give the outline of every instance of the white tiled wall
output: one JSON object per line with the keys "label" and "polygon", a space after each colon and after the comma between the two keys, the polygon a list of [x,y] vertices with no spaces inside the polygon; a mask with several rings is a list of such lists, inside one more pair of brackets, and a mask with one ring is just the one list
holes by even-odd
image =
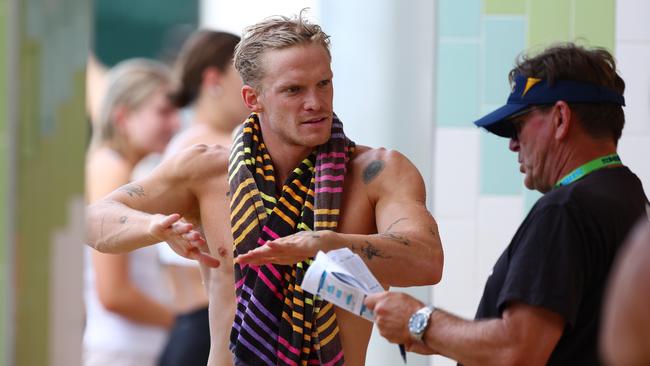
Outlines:
{"label": "white tiled wall", "polygon": [[439,219],[475,219],[479,187],[479,142],[480,130],[473,128],[458,128],[447,127],[438,129],[435,138],[434,167],[435,171],[433,188],[434,202],[434,216]]}
{"label": "white tiled wall", "polygon": [[444,246],[445,263],[441,282],[434,288],[434,304],[438,307],[451,310],[462,317],[472,318],[475,314],[477,301],[475,294],[477,290],[477,265],[478,260],[476,246],[476,220],[438,219],[439,230]]}
{"label": "white tiled wall", "polygon": [[619,146],[619,151],[624,164],[628,165],[642,180],[646,193],[650,192],[650,141],[650,26],[648,22],[648,14],[650,14],[650,1],[644,0],[618,0],[616,7],[616,55],[619,69],[626,83],[626,89],[625,96],[627,105],[625,109],[626,117],[626,125]]}

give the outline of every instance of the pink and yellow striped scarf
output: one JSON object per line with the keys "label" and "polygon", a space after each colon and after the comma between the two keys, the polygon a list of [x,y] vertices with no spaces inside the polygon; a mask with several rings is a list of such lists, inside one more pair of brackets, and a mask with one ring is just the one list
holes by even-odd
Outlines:
{"label": "pink and yellow striped scarf", "polygon": [[[340,121],[334,116],[330,140],[319,147],[295,168],[283,186],[281,192],[277,192],[273,163],[262,138],[258,116],[252,113],[235,139],[229,162],[229,180],[231,196],[231,224],[234,241],[234,257],[263,245],[267,241],[293,234],[300,231],[337,229],[346,165],[354,149],[354,143],[346,138]],[[231,347],[236,365],[343,365],[344,361],[336,318],[332,305],[309,293],[303,292],[299,285],[310,263],[312,259],[290,266],[268,264],[261,266],[235,265],[237,309],[231,335]]]}

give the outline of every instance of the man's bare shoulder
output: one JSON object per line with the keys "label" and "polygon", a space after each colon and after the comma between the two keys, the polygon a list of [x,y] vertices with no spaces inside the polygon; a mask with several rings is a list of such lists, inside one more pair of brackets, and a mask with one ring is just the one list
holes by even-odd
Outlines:
{"label": "man's bare shoulder", "polygon": [[227,176],[229,149],[220,145],[214,145],[196,144],[182,150],[176,154],[167,158],[160,168],[164,174],[168,175],[177,179],[190,180],[200,180]]}
{"label": "man's bare shoulder", "polygon": [[376,201],[383,195],[391,192],[407,190],[417,195],[424,195],[424,183],[419,171],[408,158],[398,151],[384,148],[373,148],[365,146],[358,146],[352,157],[350,167],[350,171],[352,178],[363,183],[367,188],[368,195],[371,201]]}
{"label": "man's bare shoulder", "polygon": [[397,150],[392,150],[381,147],[379,148],[374,148],[358,145],[350,161],[351,167],[365,184],[370,184],[381,178],[386,178],[392,174],[398,173],[403,174],[415,174],[419,175],[417,168],[411,163],[409,159]]}
{"label": "man's bare shoulder", "polygon": [[177,153],[187,148],[197,144],[204,144],[208,145],[217,144],[230,144],[230,135],[222,136],[211,128],[204,124],[201,123],[193,125],[176,135],[169,144],[164,155],[167,157]]}

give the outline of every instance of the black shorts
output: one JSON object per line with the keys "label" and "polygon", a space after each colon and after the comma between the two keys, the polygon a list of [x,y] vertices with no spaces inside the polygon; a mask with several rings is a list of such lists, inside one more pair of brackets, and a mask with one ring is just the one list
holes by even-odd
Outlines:
{"label": "black shorts", "polygon": [[206,365],[208,360],[210,348],[209,317],[207,307],[183,314],[177,316],[173,327],[170,332],[168,341],[161,355],[159,362],[159,366],[202,365]]}

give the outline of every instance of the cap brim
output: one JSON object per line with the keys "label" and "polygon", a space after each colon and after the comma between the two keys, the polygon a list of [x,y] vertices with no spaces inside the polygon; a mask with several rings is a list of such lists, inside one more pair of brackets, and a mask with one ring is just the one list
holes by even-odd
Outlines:
{"label": "cap brim", "polygon": [[507,119],[510,117],[528,107],[528,104],[522,104],[507,104],[488,114],[473,123],[477,126],[485,128],[488,131],[499,136],[508,138],[512,137],[514,130],[512,123]]}

